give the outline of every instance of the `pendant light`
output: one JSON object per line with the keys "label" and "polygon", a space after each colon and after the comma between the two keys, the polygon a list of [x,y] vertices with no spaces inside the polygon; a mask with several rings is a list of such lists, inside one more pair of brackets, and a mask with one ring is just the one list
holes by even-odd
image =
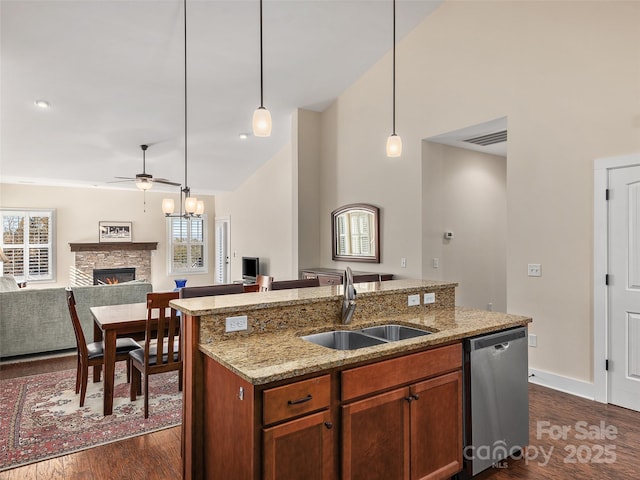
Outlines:
{"label": "pendant light", "polygon": [[402,141],[396,132],[396,0],[393,0],[393,83],[393,133],[387,138],[386,151],[388,157],[399,157],[402,152]]}
{"label": "pendant light", "polygon": [[[184,169],[185,175],[184,182],[184,186],[180,191],[180,212],[174,215],[175,203],[173,199],[163,199],[162,204],[162,210],[166,217],[178,217],[189,218],[193,216],[201,216],[204,212],[204,201],[199,201],[196,197],[192,197],[190,193],[190,188],[187,183],[188,173],[188,127],[187,129],[188,119],[187,70],[187,19],[186,0],[183,0],[184,12]],[[183,209],[183,197],[184,199],[184,212]]]}
{"label": "pendant light", "polygon": [[260,0],[260,106],[254,111],[252,123],[254,136],[261,137],[269,137],[271,134],[272,125],[271,116],[268,110],[264,107],[263,96],[263,15],[262,0]]}

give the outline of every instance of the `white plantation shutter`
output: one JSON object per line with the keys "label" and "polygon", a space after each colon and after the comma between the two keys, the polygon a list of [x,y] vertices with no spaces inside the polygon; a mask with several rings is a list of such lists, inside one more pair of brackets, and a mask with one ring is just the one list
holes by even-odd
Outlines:
{"label": "white plantation shutter", "polygon": [[36,211],[18,210],[0,210],[2,221],[2,238],[0,244],[10,261],[2,263],[2,275],[13,275],[19,281],[50,281],[55,279],[54,269],[53,246],[54,232],[54,210],[40,210]]}
{"label": "white plantation shutter", "polygon": [[206,229],[206,214],[201,217],[197,217],[186,219],[181,217],[175,218],[168,218],[169,244],[169,273],[206,273],[208,269],[206,255],[207,248]]}

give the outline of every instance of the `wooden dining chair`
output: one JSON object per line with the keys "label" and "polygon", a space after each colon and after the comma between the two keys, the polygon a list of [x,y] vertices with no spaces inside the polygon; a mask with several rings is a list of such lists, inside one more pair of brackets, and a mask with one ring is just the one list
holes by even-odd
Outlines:
{"label": "wooden dining chair", "polygon": [[[87,387],[89,367],[98,366],[102,366],[104,362],[104,354],[102,342],[95,342],[87,344],[85,338],[77,311],[75,297],[72,289],[67,287],[66,292],[67,302],[76,340],[77,348],[77,368],[75,394],[80,393],[80,408],[84,405]],[[127,361],[127,382],[130,382],[130,369],[129,352],[140,348],[139,344],[131,338],[120,338],[116,340],[116,361]]]}
{"label": "wooden dining chair", "polygon": [[131,401],[135,401],[137,395],[142,389],[142,377],[144,377],[144,417],[148,419],[148,408],[149,398],[148,391],[150,375],[178,370],[179,374],[179,389],[182,390],[182,369],[183,363],[182,358],[180,320],[176,310],[169,307],[169,301],[179,298],[179,292],[155,292],[147,294],[147,316],[144,346],[130,352],[132,371],[130,394]]}
{"label": "wooden dining chair", "polygon": [[272,286],[273,280],[274,277],[270,276],[262,275],[258,275],[256,278],[256,283],[258,286],[258,290],[259,292],[270,291]]}

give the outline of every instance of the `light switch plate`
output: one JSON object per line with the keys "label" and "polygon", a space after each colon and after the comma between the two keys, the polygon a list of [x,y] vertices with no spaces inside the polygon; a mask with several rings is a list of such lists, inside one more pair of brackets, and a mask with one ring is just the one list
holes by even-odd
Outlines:
{"label": "light switch plate", "polygon": [[424,296],[424,304],[431,304],[435,303],[435,293],[431,292],[433,293],[425,293]]}
{"label": "light switch plate", "polygon": [[528,264],[528,276],[533,277],[540,277],[541,275],[541,264]]}
{"label": "light switch plate", "polygon": [[242,316],[226,317],[226,327],[225,332],[243,331],[248,329],[248,319],[246,315]]}
{"label": "light switch plate", "polygon": [[418,294],[414,295],[409,295],[408,298],[408,306],[415,306],[420,305],[420,295]]}

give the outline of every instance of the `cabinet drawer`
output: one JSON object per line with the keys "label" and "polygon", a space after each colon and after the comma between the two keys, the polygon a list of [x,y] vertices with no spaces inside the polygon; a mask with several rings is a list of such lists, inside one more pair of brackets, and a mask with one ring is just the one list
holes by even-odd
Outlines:
{"label": "cabinet drawer", "polygon": [[343,371],[341,375],[342,390],[341,395],[342,400],[348,400],[372,393],[462,368],[462,344],[455,344],[430,350]]}
{"label": "cabinet drawer", "polygon": [[342,284],[342,277],[340,276],[330,275],[318,274],[317,276],[319,280],[319,283],[321,286],[326,285],[338,285]]}
{"label": "cabinet drawer", "polygon": [[267,425],[310,412],[329,407],[330,401],[330,375],[325,375],[320,377],[314,378],[275,388],[263,391],[263,424]]}

